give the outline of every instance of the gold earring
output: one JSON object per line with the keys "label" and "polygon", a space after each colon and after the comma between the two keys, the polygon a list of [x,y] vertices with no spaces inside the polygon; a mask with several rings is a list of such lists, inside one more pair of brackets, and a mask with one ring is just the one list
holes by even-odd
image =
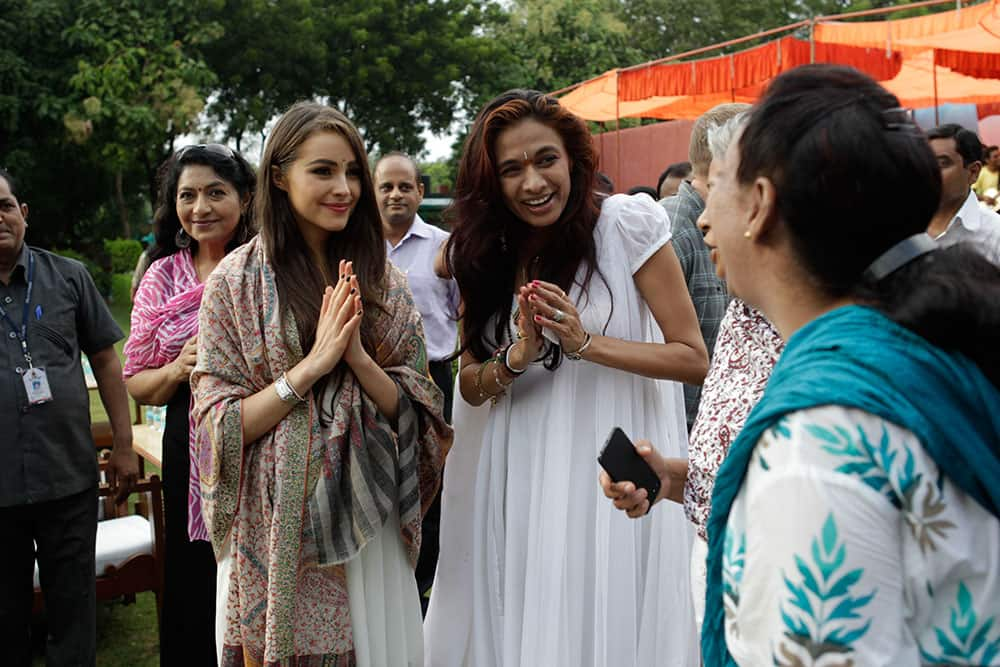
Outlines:
{"label": "gold earring", "polygon": [[751,231],[747,230],[744,233],[744,238],[749,239],[753,238],[752,237]]}

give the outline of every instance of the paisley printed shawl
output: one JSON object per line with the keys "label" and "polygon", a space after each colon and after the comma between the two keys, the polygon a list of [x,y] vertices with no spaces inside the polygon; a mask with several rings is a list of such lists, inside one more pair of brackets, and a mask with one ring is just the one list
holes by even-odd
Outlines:
{"label": "paisley printed shawl", "polygon": [[[342,571],[334,578],[336,589],[323,604],[344,606],[333,627],[304,627],[304,600],[316,595],[304,588],[304,573],[318,564],[301,562],[303,534],[315,534],[322,562],[341,562],[353,556],[379,528],[393,502],[399,502],[402,535],[413,563],[419,548],[420,518],[436,492],[451,431],[442,418],[443,397],[429,376],[420,320],[402,273],[388,265],[385,309],[374,325],[375,359],[397,384],[400,399],[398,439],[348,370],[334,376],[339,388],[329,392],[324,410],[333,414],[324,439],[313,394],[260,440],[242,447],[241,400],[265,388],[303,357],[292,317],[285,332],[272,269],[256,239],[226,257],[207,282],[200,317],[199,360],[192,377],[205,522],[217,555],[230,537],[232,552],[255,567],[239,568],[238,593],[230,596],[225,645],[240,640],[251,658],[268,664],[305,653],[302,646],[325,645],[352,646],[345,578]],[[265,627],[254,628],[264,607]]]}
{"label": "paisley printed shawl", "polygon": [[[378,533],[394,506],[398,502],[402,534],[411,563],[415,566],[419,550],[421,519],[437,489],[444,451],[434,461],[417,454],[422,441],[450,436],[450,428],[442,421],[443,394],[430,378],[421,321],[403,274],[390,265],[385,306],[388,312],[378,319],[375,329],[375,362],[397,383],[399,402],[395,432],[349,370],[330,378],[320,413],[333,420],[320,444],[311,454],[310,470],[322,469],[307,506],[318,543],[320,564],[342,563],[354,557],[367,542]],[[420,481],[436,480],[434,486],[420,487]],[[418,474],[418,465],[425,466]]]}

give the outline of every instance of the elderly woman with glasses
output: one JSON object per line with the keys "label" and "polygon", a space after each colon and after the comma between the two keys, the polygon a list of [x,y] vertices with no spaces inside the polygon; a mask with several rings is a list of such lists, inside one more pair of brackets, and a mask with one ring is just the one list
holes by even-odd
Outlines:
{"label": "elderly woman with glasses", "polygon": [[161,168],[158,201],[154,219],[155,241],[148,252],[152,261],[135,294],[124,371],[128,391],[138,403],[167,406],[163,445],[163,473],[166,510],[164,587],[160,642],[161,663],[167,665],[186,660],[199,664],[215,664],[215,560],[200,511],[200,487],[196,467],[190,464],[190,376],[196,360],[199,309],[204,283],[221,259],[252,236],[250,206],[256,178],[252,168],[242,156],[223,145],[191,145],[177,151]]}

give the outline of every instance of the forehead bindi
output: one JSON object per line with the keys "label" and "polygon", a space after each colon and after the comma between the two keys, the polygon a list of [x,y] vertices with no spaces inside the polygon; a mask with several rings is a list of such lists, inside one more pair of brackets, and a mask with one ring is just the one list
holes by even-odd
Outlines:
{"label": "forehead bindi", "polygon": [[299,150],[299,160],[307,165],[320,164],[330,166],[344,167],[348,165],[357,163],[357,158],[350,144],[344,136],[335,132],[319,132],[309,137],[301,146]]}
{"label": "forehead bindi", "polygon": [[534,119],[525,119],[513,125],[500,133],[497,138],[496,145],[497,163],[502,164],[508,162],[520,163],[532,159],[541,153],[553,151],[561,154],[565,152],[564,142],[558,132],[549,126]]}
{"label": "forehead bindi", "polygon": [[226,187],[227,183],[212,168],[205,165],[191,165],[184,168],[178,180],[178,191],[196,190],[201,190],[213,187]]}

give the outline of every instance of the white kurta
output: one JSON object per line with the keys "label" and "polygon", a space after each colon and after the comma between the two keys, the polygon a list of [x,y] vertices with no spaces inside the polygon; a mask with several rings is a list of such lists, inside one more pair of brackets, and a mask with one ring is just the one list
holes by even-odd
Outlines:
{"label": "white kurta", "polygon": [[911,431],[857,409],[828,405],[790,413],[761,436],[727,522],[723,566],[727,646],[738,665],[894,666],[903,665],[1000,665],[1000,521],[941,474],[937,465]]}
{"label": "white kurta", "polygon": [[[650,438],[665,456],[686,457],[687,441],[682,391],[678,383],[652,380],[588,362],[565,360],[554,373],[534,364],[494,406],[476,409],[456,400],[455,443],[445,468],[440,561],[425,628],[426,665],[437,667],[472,665],[479,667],[583,667],[694,666],[699,662],[688,575],[691,531],[680,506],[666,503],[641,520],[631,520],[612,506],[599,489],[597,456],[612,428],[618,425],[633,438]],[[646,197],[613,196],[604,202],[596,233],[599,274],[595,272],[586,296],[576,286],[570,291],[588,331],[633,341],[662,342],[662,334],[634,283],[633,274],[670,240],[669,224],[663,209]]]}

